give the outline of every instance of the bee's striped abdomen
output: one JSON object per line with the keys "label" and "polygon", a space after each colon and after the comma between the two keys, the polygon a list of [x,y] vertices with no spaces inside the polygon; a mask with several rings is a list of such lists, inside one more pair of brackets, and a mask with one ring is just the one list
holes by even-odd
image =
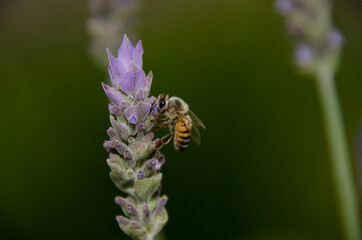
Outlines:
{"label": "bee's striped abdomen", "polygon": [[184,121],[177,119],[175,122],[176,127],[175,131],[174,144],[176,150],[180,152],[183,152],[188,146],[190,139],[191,135],[192,123],[189,119],[188,121],[185,117]]}

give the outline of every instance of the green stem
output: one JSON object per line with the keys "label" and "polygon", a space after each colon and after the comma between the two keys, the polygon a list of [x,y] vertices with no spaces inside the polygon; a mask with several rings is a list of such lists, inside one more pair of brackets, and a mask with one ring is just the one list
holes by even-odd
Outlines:
{"label": "green stem", "polygon": [[323,116],[326,129],[326,134],[331,161],[331,168],[337,195],[337,199],[339,206],[339,213],[344,234],[346,240],[361,240],[361,235],[358,211],[357,196],[355,190],[356,189],[354,179],[351,168],[344,130],[344,125],[343,120],[335,87],[332,70],[328,67],[321,67],[317,79],[317,87],[323,112]]}

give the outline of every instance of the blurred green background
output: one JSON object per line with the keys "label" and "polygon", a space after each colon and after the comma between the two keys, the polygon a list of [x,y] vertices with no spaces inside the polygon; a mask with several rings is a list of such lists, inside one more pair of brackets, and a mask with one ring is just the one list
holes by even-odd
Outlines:
{"label": "blurred green background", "polygon": [[[170,198],[167,207],[170,218],[164,230],[167,239],[245,239],[249,240],[270,239],[342,239],[319,106],[313,81],[297,74],[292,63],[292,46],[283,29],[283,18],[275,14],[272,1],[234,0],[221,1],[211,0],[184,1],[154,0],[144,1],[139,17],[142,23],[137,31],[144,45],[144,70],[154,72],[152,94],[156,96],[162,92],[182,97],[205,123],[207,130],[201,130],[202,146],[191,145],[183,154],[177,153],[170,144],[162,150],[167,159],[163,169],[163,192]],[[108,177],[107,154],[102,145],[107,136],[106,129],[110,126],[106,98],[100,84],[105,78],[105,71],[97,67],[86,52],[89,39],[84,25],[89,16],[88,1],[0,0],[0,63],[1,105],[0,132],[0,239],[128,239],[119,228],[114,218],[122,211],[112,200],[120,193]],[[334,22],[346,38],[341,65],[336,77],[352,158],[356,158],[356,140],[361,120],[362,98],[361,46],[362,38],[362,3],[357,0],[337,0],[334,7]]]}

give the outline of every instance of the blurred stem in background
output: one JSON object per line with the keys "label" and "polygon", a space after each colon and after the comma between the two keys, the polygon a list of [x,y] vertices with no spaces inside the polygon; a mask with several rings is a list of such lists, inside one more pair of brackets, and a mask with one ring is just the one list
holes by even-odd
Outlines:
{"label": "blurred stem in background", "polygon": [[286,23],[288,32],[294,37],[296,43],[295,58],[296,63],[301,71],[315,78],[322,109],[324,121],[326,129],[326,134],[331,160],[331,167],[338,200],[340,216],[345,239],[350,240],[361,240],[361,235],[357,199],[356,188],[350,162],[345,135],[342,116],[334,81],[334,75],[338,65],[340,54],[340,50],[343,43],[343,37],[339,31],[333,27],[331,17],[332,3],[328,0],[280,0],[276,2],[276,8],[278,12],[286,17]]}
{"label": "blurred stem in background", "polygon": [[346,235],[346,239],[357,240],[361,239],[360,226],[358,216],[358,210],[357,195],[355,191],[355,185],[351,169],[343,125],[343,120],[333,77],[333,72],[327,68],[325,69],[321,69],[316,82],[324,117],[327,139],[329,146],[332,164],[332,168],[334,179],[334,183],[338,192],[338,200],[340,205],[341,217],[344,224]]}

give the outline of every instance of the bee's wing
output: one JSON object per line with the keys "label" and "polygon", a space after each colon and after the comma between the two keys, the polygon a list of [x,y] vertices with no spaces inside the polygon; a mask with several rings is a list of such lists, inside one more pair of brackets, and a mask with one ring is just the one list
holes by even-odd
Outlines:
{"label": "bee's wing", "polygon": [[199,145],[200,145],[201,141],[201,139],[200,134],[198,129],[193,125],[192,128],[191,133],[191,137],[196,144]]}
{"label": "bee's wing", "polygon": [[180,120],[185,124],[187,124],[185,123],[190,121],[187,119],[185,122],[185,117],[186,119],[187,117],[179,111],[176,111],[177,115],[178,115]]}
{"label": "bee's wing", "polygon": [[203,127],[205,130],[206,128],[205,126],[200,119],[190,110],[187,112],[190,113],[191,118],[192,116],[193,123],[194,125]]}

